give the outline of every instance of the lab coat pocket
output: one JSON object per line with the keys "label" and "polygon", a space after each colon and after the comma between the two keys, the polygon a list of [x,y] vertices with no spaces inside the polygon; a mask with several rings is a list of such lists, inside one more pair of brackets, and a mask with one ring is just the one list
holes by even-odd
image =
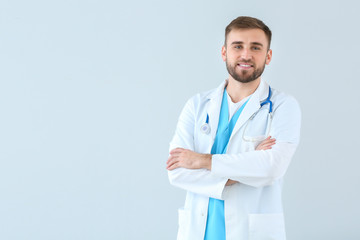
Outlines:
{"label": "lab coat pocket", "polygon": [[286,240],[285,229],[284,218],[282,213],[278,214],[249,214],[249,240]]}
{"label": "lab coat pocket", "polygon": [[245,144],[245,151],[254,151],[259,144],[266,139],[266,135],[262,135],[258,136],[255,136],[251,137],[251,141],[247,141],[243,144]]}
{"label": "lab coat pocket", "polygon": [[268,113],[268,109],[262,107],[253,119],[249,119],[247,123],[245,125],[243,131],[243,138],[247,144],[247,150],[254,150],[260,142],[266,139],[268,131],[271,128],[270,123],[271,122]]}
{"label": "lab coat pocket", "polygon": [[179,220],[178,218],[179,226],[177,240],[184,240],[188,239],[189,233],[190,219],[191,215],[190,214],[190,210],[184,209],[185,208],[181,208],[178,210],[178,214]]}

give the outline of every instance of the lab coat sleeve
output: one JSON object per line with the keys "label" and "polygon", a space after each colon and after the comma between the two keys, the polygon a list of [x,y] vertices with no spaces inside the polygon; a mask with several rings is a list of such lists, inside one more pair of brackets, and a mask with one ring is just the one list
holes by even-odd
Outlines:
{"label": "lab coat sleeve", "polygon": [[[220,199],[222,199],[223,190],[228,179],[218,176],[214,176],[209,170],[203,169],[194,169],[178,168],[167,172],[170,183],[175,186],[183,189],[189,191],[209,197]],[[180,115],[176,129],[175,134],[170,144],[170,151],[173,149],[178,147],[188,149],[194,151],[194,136],[195,116],[194,97],[187,102]]]}
{"label": "lab coat sleeve", "polygon": [[301,115],[300,109],[298,104],[294,98],[289,97],[274,110],[271,133],[269,134],[276,139],[276,143],[270,150],[253,151],[236,154],[217,154],[212,156],[212,165],[211,170],[214,175],[227,178],[255,187],[260,187],[270,185],[276,180],[284,176],[289,164],[298,144],[300,135]]}

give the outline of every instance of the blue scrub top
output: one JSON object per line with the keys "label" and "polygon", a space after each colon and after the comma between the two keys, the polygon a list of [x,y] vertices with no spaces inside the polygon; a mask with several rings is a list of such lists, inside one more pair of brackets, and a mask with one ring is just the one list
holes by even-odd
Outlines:
{"label": "blue scrub top", "polygon": [[[229,109],[227,99],[227,93],[225,88],[223,96],[217,132],[214,143],[211,150],[211,154],[225,154],[226,152],[229,140],[234,127],[238,119],[248,100],[241,106],[229,121]],[[209,198],[207,221],[204,240],[225,240],[226,238],[225,228],[224,205],[224,201],[219,199]]]}

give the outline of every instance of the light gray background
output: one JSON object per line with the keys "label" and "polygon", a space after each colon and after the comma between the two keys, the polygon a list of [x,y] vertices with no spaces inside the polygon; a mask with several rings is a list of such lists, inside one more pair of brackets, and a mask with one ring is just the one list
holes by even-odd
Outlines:
{"label": "light gray background", "polygon": [[360,43],[358,8],[356,1],[208,1],[175,1],[159,0],[155,1],[75,0],[50,1],[0,0],[0,240],[11,240],[148,239],[175,239],[177,228],[177,208],[183,205],[185,192],[169,185],[165,168],[169,142],[174,132],[178,116],[186,100],[196,93],[217,87],[228,75],[220,56],[225,26],[238,15],[249,15],[262,19],[273,31],[273,60],[263,76],[273,87],[294,95],[301,105],[303,116],[301,143],[285,178],[284,199],[288,240],[360,239],[359,176],[360,159],[358,152],[359,134],[359,65]]}

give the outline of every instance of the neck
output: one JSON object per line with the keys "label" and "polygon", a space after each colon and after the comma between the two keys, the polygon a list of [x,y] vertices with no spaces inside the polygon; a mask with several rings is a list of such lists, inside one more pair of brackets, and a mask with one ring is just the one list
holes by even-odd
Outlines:
{"label": "neck", "polygon": [[230,76],[229,77],[228,84],[226,88],[229,95],[231,99],[234,103],[236,103],[247,97],[255,92],[255,91],[259,85],[261,80],[260,77],[257,79],[253,81],[246,83],[242,83],[235,80]]}

